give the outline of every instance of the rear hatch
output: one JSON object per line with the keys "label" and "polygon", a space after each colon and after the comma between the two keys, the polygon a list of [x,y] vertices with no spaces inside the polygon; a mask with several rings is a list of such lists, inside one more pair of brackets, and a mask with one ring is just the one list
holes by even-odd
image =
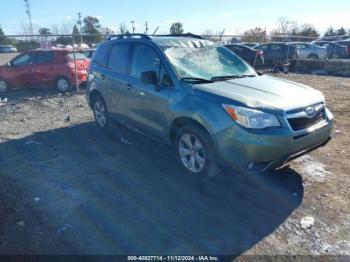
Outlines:
{"label": "rear hatch", "polygon": [[89,66],[89,61],[84,54],[85,53],[79,52],[75,52],[75,56],[73,52],[69,52],[66,56],[66,59],[70,68],[74,68],[74,57],[77,70],[81,71],[86,70],[88,70]]}

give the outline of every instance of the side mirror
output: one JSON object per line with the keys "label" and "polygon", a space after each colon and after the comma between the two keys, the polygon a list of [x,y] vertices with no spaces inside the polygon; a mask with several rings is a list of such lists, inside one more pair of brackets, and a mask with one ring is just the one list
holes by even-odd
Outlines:
{"label": "side mirror", "polygon": [[8,67],[12,67],[12,65],[11,61],[7,63],[7,65]]}
{"label": "side mirror", "polygon": [[155,87],[156,91],[160,91],[160,87],[158,77],[156,72],[152,71],[141,72],[141,82],[144,84],[150,84],[155,85]]}

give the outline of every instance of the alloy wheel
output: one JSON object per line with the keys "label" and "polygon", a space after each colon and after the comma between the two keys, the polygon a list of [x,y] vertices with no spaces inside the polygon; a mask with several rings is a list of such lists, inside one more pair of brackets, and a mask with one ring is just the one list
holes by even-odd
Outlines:
{"label": "alloy wheel", "polygon": [[0,81],[0,92],[6,92],[8,87],[7,88],[7,83],[5,81],[1,80]]}
{"label": "alloy wheel", "polygon": [[98,125],[102,128],[104,128],[106,126],[107,122],[106,109],[104,104],[101,100],[97,100],[95,103],[94,108],[94,112],[96,121]]}
{"label": "alloy wheel", "polygon": [[202,143],[196,136],[192,134],[187,133],[182,135],[179,141],[179,152],[181,160],[186,169],[187,169],[193,173],[199,173],[204,169],[206,161],[206,158],[205,149]]}
{"label": "alloy wheel", "polygon": [[57,83],[57,87],[59,91],[64,92],[68,90],[69,88],[69,82],[65,79],[62,78],[58,80]]}

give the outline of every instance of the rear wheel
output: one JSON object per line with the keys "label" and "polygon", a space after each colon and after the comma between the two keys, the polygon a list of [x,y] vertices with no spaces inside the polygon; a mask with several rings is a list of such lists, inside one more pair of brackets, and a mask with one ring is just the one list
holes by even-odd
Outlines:
{"label": "rear wheel", "polygon": [[104,100],[100,95],[98,95],[94,97],[93,102],[93,107],[94,117],[97,124],[100,128],[105,130],[108,129],[109,121],[108,111]]}
{"label": "rear wheel", "polygon": [[177,134],[177,138],[176,145],[178,158],[181,165],[186,171],[188,174],[197,176],[203,178],[213,177],[218,174],[220,170],[217,166],[215,154],[214,147],[208,134],[201,128],[193,124],[189,124],[181,128],[180,128]]}
{"label": "rear wheel", "polygon": [[8,91],[8,85],[6,81],[1,79],[0,80],[0,93],[4,93],[4,92]]}
{"label": "rear wheel", "polygon": [[307,58],[307,59],[311,59],[316,60],[320,58],[315,54],[310,54]]}
{"label": "rear wheel", "polygon": [[333,59],[339,59],[340,57],[338,53],[333,53],[331,57]]}
{"label": "rear wheel", "polygon": [[56,87],[58,91],[62,92],[66,92],[70,90],[71,85],[70,81],[65,77],[59,77],[56,79],[55,86]]}

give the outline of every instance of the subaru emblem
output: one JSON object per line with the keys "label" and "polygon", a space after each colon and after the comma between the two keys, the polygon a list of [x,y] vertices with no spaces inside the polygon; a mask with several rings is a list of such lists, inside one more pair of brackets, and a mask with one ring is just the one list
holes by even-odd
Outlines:
{"label": "subaru emblem", "polygon": [[310,117],[314,117],[316,113],[316,111],[314,107],[308,107],[305,111],[308,116]]}

